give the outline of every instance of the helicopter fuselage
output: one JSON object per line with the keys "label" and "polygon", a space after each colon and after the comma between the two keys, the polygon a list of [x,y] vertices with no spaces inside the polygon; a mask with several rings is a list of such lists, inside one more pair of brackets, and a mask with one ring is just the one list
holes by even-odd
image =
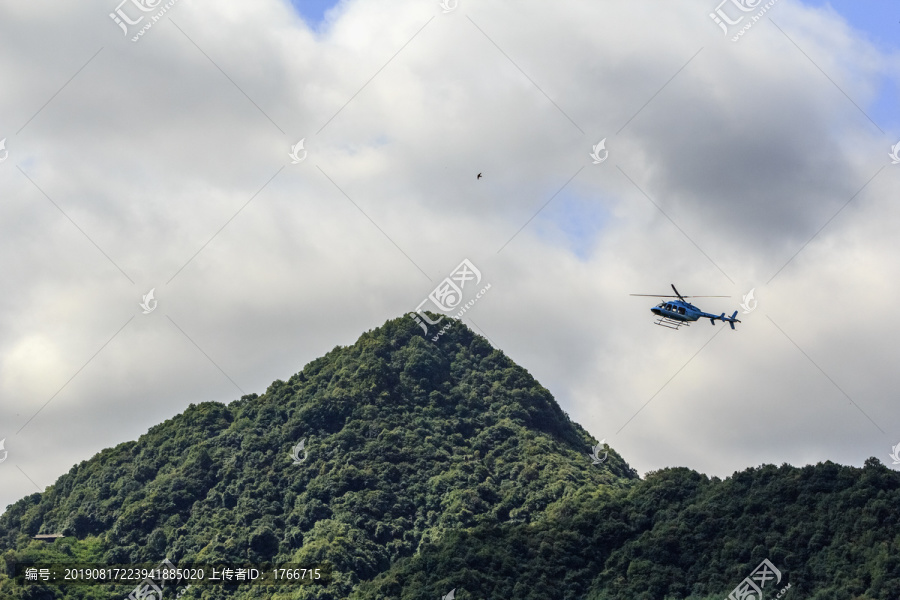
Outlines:
{"label": "helicopter fuselage", "polygon": [[650,309],[652,313],[658,316],[667,318],[675,321],[688,322],[696,321],[700,318],[718,318],[718,315],[714,315],[706,313],[689,303],[679,300],[668,302],[662,302],[658,305]]}
{"label": "helicopter fuselage", "polygon": [[649,310],[655,315],[659,317],[665,317],[677,321],[695,321],[706,314],[694,305],[678,300],[671,302],[661,302]]}

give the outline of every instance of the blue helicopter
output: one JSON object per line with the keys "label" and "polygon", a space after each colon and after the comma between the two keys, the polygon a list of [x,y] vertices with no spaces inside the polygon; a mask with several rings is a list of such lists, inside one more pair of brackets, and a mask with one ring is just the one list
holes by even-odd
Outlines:
{"label": "blue helicopter", "polygon": [[[717,315],[704,312],[685,300],[672,283],[672,288],[676,295],[661,295],[631,294],[631,296],[666,298],[679,298],[676,300],[664,301],[649,310],[659,318],[654,324],[678,330],[682,325],[687,326],[701,318],[709,318],[712,325],[718,320],[729,323],[731,330],[735,329],[734,324],[742,322],[736,318],[738,310],[734,311],[731,317],[726,317],[724,313]],[[686,298],[703,297],[731,297],[729,296],[690,296]]]}

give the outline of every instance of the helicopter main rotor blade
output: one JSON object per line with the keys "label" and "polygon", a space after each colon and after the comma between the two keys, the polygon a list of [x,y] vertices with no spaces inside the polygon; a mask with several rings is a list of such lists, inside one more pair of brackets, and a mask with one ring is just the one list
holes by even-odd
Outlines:
{"label": "helicopter main rotor blade", "polygon": [[675,287],[674,284],[670,284],[673,290],[679,299],[683,300],[684,298],[678,291]]}
{"label": "helicopter main rotor blade", "polygon": [[687,298],[731,298],[732,296],[709,295],[693,296],[684,296],[662,295],[638,294],[628,294],[631,296],[653,297],[666,298],[675,298],[677,297],[682,299]]}

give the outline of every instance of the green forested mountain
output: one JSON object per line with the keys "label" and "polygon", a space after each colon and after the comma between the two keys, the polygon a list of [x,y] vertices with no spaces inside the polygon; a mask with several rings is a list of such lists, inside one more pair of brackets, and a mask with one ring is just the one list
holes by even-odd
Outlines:
{"label": "green forested mountain", "polygon": [[[435,343],[410,318],[399,318],[363,335],[353,346],[336,348],[286,381],[275,381],[263,395],[251,394],[229,404],[203,403],[149,430],[139,441],[121,444],[73,467],[45,492],[22,499],[0,516],[0,599],[125,598],[135,585],[70,587],[18,584],[7,577],[15,562],[160,563],[223,565],[272,564],[325,565],[332,569],[328,585],[250,587],[192,586],[181,598],[359,599],[440,599],[454,588],[456,599],[642,600],[695,597],[723,599],[765,558],[781,571],[785,598],[896,599],[900,594],[900,476],[871,458],[863,469],[826,464],[802,468],[765,466],[719,481],[682,468],[659,471],[641,479],[612,448],[604,462],[595,466],[587,455],[596,441],[563,413],[550,394],[523,369],[458,322]],[[32,540],[35,534],[60,532],[68,536],[51,543]],[[291,452],[302,439],[296,461]]]}

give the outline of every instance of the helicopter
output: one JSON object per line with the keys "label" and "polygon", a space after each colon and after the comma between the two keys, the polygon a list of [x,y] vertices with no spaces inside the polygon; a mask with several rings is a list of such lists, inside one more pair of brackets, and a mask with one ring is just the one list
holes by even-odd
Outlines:
{"label": "helicopter", "polygon": [[731,330],[735,329],[734,324],[742,322],[735,317],[739,311],[735,310],[731,317],[726,317],[724,313],[717,315],[704,312],[688,302],[684,298],[704,297],[731,297],[729,296],[682,296],[672,283],[671,287],[676,295],[664,295],[630,294],[632,296],[654,297],[661,298],[678,298],[678,300],[664,301],[650,309],[653,314],[659,317],[655,324],[677,330],[683,325],[687,326],[701,318],[709,318],[712,325],[718,320],[729,323]]}

